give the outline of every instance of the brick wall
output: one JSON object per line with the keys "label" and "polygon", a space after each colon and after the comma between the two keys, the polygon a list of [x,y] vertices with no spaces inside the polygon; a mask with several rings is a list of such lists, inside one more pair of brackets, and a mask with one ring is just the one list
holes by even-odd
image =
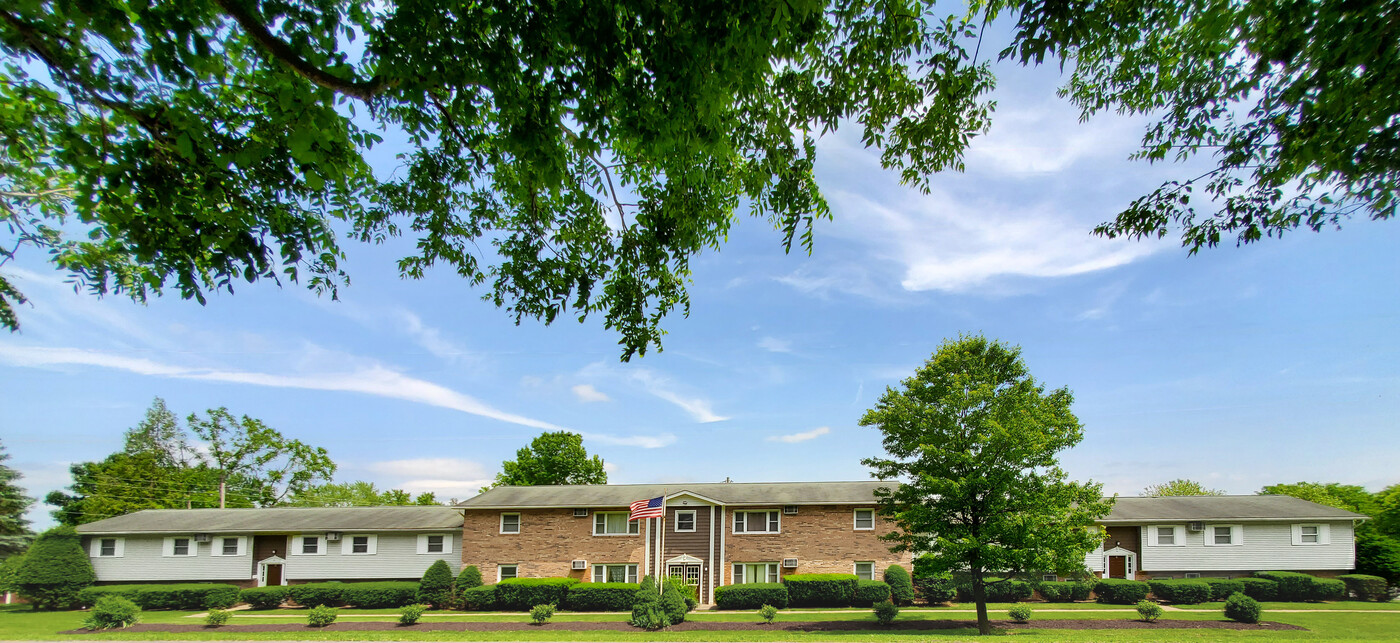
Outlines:
{"label": "brick wall", "polygon": [[912,558],[908,553],[894,554],[889,551],[890,545],[877,536],[892,530],[892,525],[877,515],[874,530],[858,531],[854,529],[853,506],[800,506],[797,515],[781,515],[780,534],[733,534],[733,511],[726,511],[725,538],[725,567],[722,578],[725,584],[732,583],[732,564],[751,562],[781,562],[783,558],[799,558],[797,569],[781,569],[781,575],[796,573],[853,573],[853,562],[873,561],[875,565],[875,579],[880,579],[885,568],[897,562],[912,571]]}
{"label": "brick wall", "polygon": [[477,565],[486,583],[495,583],[497,576],[497,566],[501,564],[517,564],[519,577],[553,577],[568,576],[587,581],[590,570],[576,571],[571,569],[571,562],[576,559],[586,560],[590,566],[597,563],[643,563],[645,542],[643,535],[609,536],[592,536],[593,516],[575,518],[571,509],[543,509],[512,512],[521,514],[520,534],[500,534],[500,511],[466,511],[461,547],[462,565]]}

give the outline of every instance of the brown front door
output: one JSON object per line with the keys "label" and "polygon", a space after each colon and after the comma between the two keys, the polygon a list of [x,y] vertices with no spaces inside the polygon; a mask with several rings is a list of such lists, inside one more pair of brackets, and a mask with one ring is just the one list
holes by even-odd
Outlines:
{"label": "brown front door", "polygon": [[1109,556],[1109,572],[1108,576],[1111,578],[1126,578],[1126,556]]}
{"label": "brown front door", "polygon": [[266,567],[266,580],[265,584],[268,586],[282,585],[282,564],[268,564]]}

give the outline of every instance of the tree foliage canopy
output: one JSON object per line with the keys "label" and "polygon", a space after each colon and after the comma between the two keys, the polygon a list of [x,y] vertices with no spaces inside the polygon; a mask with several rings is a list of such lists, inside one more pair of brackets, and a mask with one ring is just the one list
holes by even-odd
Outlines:
{"label": "tree foliage canopy", "polygon": [[607,476],[602,458],[596,455],[590,457],[582,445],[582,435],[564,431],[544,433],[532,440],[529,446],[518,450],[515,459],[502,462],[502,471],[497,474],[493,486],[517,486],[583,484],[607,484]]}
{"label": "tree foliage canopy", "polygon": [[387,506],[434,505],[440,504],[433,492],[424,492],[414,496],[400,489],[379,490],[374,483],[365,481],[356,481],[347,483],[328,483],[294,491],[285,504],[292,506],[319,507]]}
{"label": "tree foliage canopy", "polygon": [[29,527],[29,522],[25,515],[34,502],[17,484],[22,475],[6,463],[11,457],[0,444],[0,559],[4,559],[23,551],[34,537]]}
{"label": "tree foliage canopy", "polygon": [[1184,496],[1217,496],[1224,495],[1224,491],[1209,488],[1196,480],[1184,479],[1175,479],[1165,483],[1150,485],[1144,489],[1141,495],[1148,497]]}
{"label": "tree foliage canopy", "polygon": [[1096,519],[1108,513],[1112,503],[1102,498],[1102,484],[1072,482],[1058,465],[1057,454],[1082,440],[1082,428],[1070,408],[1074,398],[1067,388],[1048,391],[1031,377],[1017,348],[976,335],[943,342],[935,354],[897,389],[888,388],[859,424],[879,428],[887,456],[863,459],[877,478],[902,481],[897,489],[878,491],[880,513],[893,519],[898,530],[880,537],[893,543],[892,551],[927,552],[931,572],[967,572],[978,607],[979,630],[990,632],[986,609],[985,579],[988,574],[1010,577],[1026,572],[1053,572],[1070,576],[1084,573],[1084,556],[1098,546],[1100,538],[1092,529]]}
{"label": "tree foliage canopy", "polygon": [[[347,279],[338,234],[371,243],[406,235],[417,245],[398,267],[409,278],[439,265],[488,290],[485,297],[522,320],[597,315],[620,335],[624,359],[660,344],[662,317],[687,307],[691,257],[724,241],[739,209],[772,222],[785,245],[812,248],[812,224],[830,213],[814,178],[815,140],[841,126],[856,127],[887,168],[921,188],[935,172],[962,168],[962,152],[990,123],[993,55],[980,52],[982,31],[1000,19],[1016,22],[1014,38],[1000,56],[1025,65],[1057,60],[1074,71],[1063,92],[1088,116],[1106,110],[1159,114],[1138,157],[1150,161],[1212,154],[1217,166],[1199,177],[1173,181],[1136,201],[1097,232],[1110,236],[1162,236],[1176,224],[1192,252],[1234,233],[1241,243],[1303,227],[1319,230],[1359,210],[1381,219],[1395,212],[1400,55],[1388,0],[1323,4],[1149,0],[1119,3],[980,0],[958,13],[925,1],[805,0],[610,2],[205,0],[178,2],[18,0],[0,10],[0,213],[15,241],[0,246],[0,263],[25,245],[47,250],[53,263],[95,293],[125,293],[139,300],[168,289],[201,301],[207,292],[262,279],[300,281],[331,296]],[[0,323],[15,329],[22,293],[0,278]],[[395,167],[372,167],[369,153],[385,136],[395,139]],[[1210,211],[1197,213],[1192,191],[1209,196]]]}

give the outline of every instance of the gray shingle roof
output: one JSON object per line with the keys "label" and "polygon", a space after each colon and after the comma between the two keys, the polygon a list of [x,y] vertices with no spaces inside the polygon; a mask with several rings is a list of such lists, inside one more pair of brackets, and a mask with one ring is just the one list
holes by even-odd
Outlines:
{"label": "gray shingle roof", "polygon": [[1348,520],[1365,519],[1364,515],[1288,496],[1276,495],[1241,495],[1237,496],[1142,497],[1118,497],[1110,514],[1101,521],[1105,523],[1127,523],[1161,521],[1201,521],[1220,520],[1243,521],[1292,520]]}
{"label": "gray shingle roof", "polygon": [[81,525],[76,530],[81,534],[237,532],[354,531],[370,531],[462,529],[462,514],[452,507],[434,506],[396,506],[388,507],[308,508],[179,509],[145,510]]}
{"label": "gray shingle roof", "polygon": [[897,484],[883,481],[861,481],[855,482],[725,483],[688,483],[609,485],[510,486],[494,488],[458,504],[462,509],[625,507],[634,501],[685,492],[728,505],[769,506],[796,504],[809,505],[832,504],[874,504],[874,489]]}

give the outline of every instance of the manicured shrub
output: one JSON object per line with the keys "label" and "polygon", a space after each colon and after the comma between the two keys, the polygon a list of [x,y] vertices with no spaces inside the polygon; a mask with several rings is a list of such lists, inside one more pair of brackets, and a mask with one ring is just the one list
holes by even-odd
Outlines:
{"label": "manicured shrub", "polygon": [[555,612],[555,606],[551,604],[534,605],[529,612],[532,623],[539,625],[547,623],[553,616]]}
{"label": "manicured shrub", "polygon": [[463,609],[474,611],[488,611],[497,609],[496,594],[496,585],[490,584],[466,589],[460,592],[460,601]]}
{"label": "manicured shrub", "polygon": [[1339,579],[1323,578],[1318,578],[1314,577],[1311,582],[1309,601],[1325,601],[1340,600],[1346,597],[1347,591],[1345,582]]}
{"label": "manicured shrub", "polygon": [[1046,602],[1068,602],[1088,600],[1093,588],[1093,583],[1088,581],[1043,581],[1035,584],[1034,588]]}
{"label": "manicured shrub", "polygon": [[1272,580],[1264,578],[1248,577],[1237,579],[1243,587],[1242,593],[1258,601],[1272,601],[1278,598],[1278,583]]}
{"label": "manicured shrub", "polygon": [[1164,612],[1163,608],[1159,605],[1150,601],[1144,600],[1136,602],[1136,610],[1139,614],[1142,620],[1148,622],[1155,622]]}
{"label": "manicured shrub", "polygon": [[891,598],[897,605],[905,606],[912,605],[915,596],[912,578],[907,570],[903,566],[895,564],[885,570],[883,578],[890,588]]}
{"label": "manicured shrub", "polygon": [[[984,578],[984,589],[987,602],[1016,602],[1028,599],[1032,596],[1034,589],[1030,583],[1019,580],[994,577]],[[970,602],[974,600],[971,584],[967,582],[958,586],[958,599],[963,602]]]}
{"label": "manicured shrub", "polygon": [[416,603],[416,597],[421,594],[419,583],[408,581],[382,581],[372,582],[345,583],[341,587],[341,602],[351,606],[368,609],[397,608]]}
{"label": "manicured shrub", "polygon": [[310,583],[288,586],[288,597],[300,605],[306,607],[328,606],[337,607],[343,605],[342,595],[345,584],[336,582],[325,582],[321,583]]}
{"label": "manicured shrub", "polygon": [[565,604],[567,593],[570,587],[578,583],[578,579],[559,577],[551,578],[517,578],[504,580],[496,585],[496,602],[499,609],[515,611],[527,611],[536,605],[549,603],[558,605]]}
{"label": "manicured shrub", "polygon": [[103,596],[96,601],[83,625],[84,628],[91,630],[119,628],[124,628],[134,624],[139,620],[140,607],[134,602],[122,596]]}
{"label": "manicured shrub", "polygon": [[922,578],[943,577],[949,576],[947,571],[933,554],[924,554],[913,560],[913,577],[916,579]]}
{"label": "manicured shrub", "polygon": [[1244,591],[1244,583],[1237,579],[1213,578],[1202,578],[1201,581],[1206,583],[1211,589],[1211,600],[1216,601],[1223,601],[1231,594]]}
{"label": "manicured shrub", "polygon": [[1233,620],[1246,623],[1257,623],[1261,617],[1262,609],[1258,601],[1242,593],[1236,593],[1227,598],[1224,609],[1225,616]]}
{"label": "manicured shrub", "polygon": [[855,595],[858,578],[853,574],[793,574],[783,578],[783,584],[787,587],[789,604],[794,607],[842,607],[851,605]]}
{"label": "manicured shrub", "polygon": [[334,623],[338,616],[338,609],[324,605],[319,605],[309,610],[307,622],[310,627],[325,627]]}
{"label": "manicured shrub", "polygon": [[216,628],[225,625],[229,619],[231,614],[228,610],[220,609],[210,609],[206,615],[205,620],[205,626],[209,628]]}
{"label": "manicured shrub", "polygon": [[581,583],[569,587],[563,608],[573,611],[627,611],[631,609],[636,598],[636,594],[640,587],[639,583]]}
{"label": "manicured shrub", "polygon": [[779,609],[788,607],[789,603],[788,587],[781,583],[751,583],[736,585],[727,585],[715,588],[715,605],[720,609],[756,609],[764,605],[769,605]]}
{"label": "manicured shrub", "polygon": [[929,604],[946,603],[955,599],[957,594],[956,586],[952,578],[946,574],[939,576],[915,576],[913,582],[917,596]]}
{"label": "manicured shrub", "polygon": [[1256,572],[1256,577],[1272,580],[1278,583],[1277,600],[1293,602],[1313,600],[1313,576],[1304,573],[1281,571]]}
{"label": "manicured shrub", "polygon": [[850,605],[858,607],[869,607],[878,602],[892,600],[892,589],[887,583],[880,581],[859,580],[857,584],[857,589]]}
{"label": "manicured shrub", "polygon": [[664,590],[661,596],[661,606],[667,616],[670,626],[684,622],[689,606],[685,600],[685,595],[680,589],[681,582],[668,578],[664,582]]}
{"label": "manicured shrub", "polygon": [[239,600],[250,605],[255,610],[277,609],[290,595],[286,586],[267,586],[265,587],[248,588],[239,592]]}
{"label": "manicured shrub", "polygon": [[455,587],[458,592],[471,588],[483,585],[483,580],[482,575],[478,567],[474,565],[469,565],[462,568],[456,579]]}
{"label": "manicured shrub", "polygon": [[417,591],[417,602],[431,605],[436,609],[444,609],[450,607],[454,601],[454,595],[453,586],[455,579],[447,562],[440,559],[429,566],[421,578]]}
{"label": "manicured shrub", "polygon": [[759,608],[758,613],[765,622],[765,624],[771,625],[778,614],[778,609],[770,605],[765,604]]}
{"label": "manicured shrub", "polygon": [[669,626],[671,622],[662,603],[662,597],[658,591],[655,578],[649,574],[641,582],[635,594],[631,618],[628,622],[636,627],[648,630],[658,630]]}
{"label": "manicured shrub", "polygon": [[1101,579],[1093,586],[1098,602],[1109,604],[1132,605],[1145,600],[1150,590],[1149,585],[1145,582],[1123,579]]}
{"label": "manicured shrub", "polygon": [[1194,579],[1149,581],[1149,586],[1153,595],[1159,600],[1167,601],[1174,604],[1197,604],[1211,600],[1211,587],[1205,582]]}
{"label": "manicured shrub", "polygon": [[400,610],[399,623],[402,626],[410,626],[416,624],[420,619],[429,606],[424,604],[411,604],[403,606]]}
{"label": "manicured shrub", "polygon": [[885,626],[891,625],[897,617],[900,608],[891,600],[884,600],[873,604],[873,611],[880,625]]}
{"label": "manicured shrub", "polygon": [[1359,600],[1366,601],[1389,601],[1388,583],[1384,577],[1362,574],[1338,575],[1337,579],[1344,582],[1346,589]]}
{"label": "manicured shrub", "polygon": [[60,526],[45,531],[32,543],[15,573],[15,582],[21,595],[27,598],[35,610],[66,609],[77,605],[79,592],[97,580],[87,554],[82,550],[80,538],[72,526]]}
{"label": "manicured shrub", "polygon": [[228,584],[195,583],[177,584],[140,584],[95,586],[86,588],[79,593],[79,602],[83,605],[94,605],[102,596],[121,596],[132,601],[144,610],[158,610],[162,609],[179,610],[220,609],[231,607],[239,602],[240,592],[239,587]]}
{"label": "manicured shrub", "polygon": [[1034,613],[1032,609],[1029,605],[1019,604],[1011,607],[1007,612],[1010,619],[1017,623],[1025,623],[1029,621]]}

